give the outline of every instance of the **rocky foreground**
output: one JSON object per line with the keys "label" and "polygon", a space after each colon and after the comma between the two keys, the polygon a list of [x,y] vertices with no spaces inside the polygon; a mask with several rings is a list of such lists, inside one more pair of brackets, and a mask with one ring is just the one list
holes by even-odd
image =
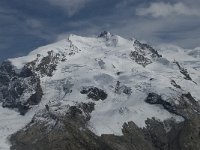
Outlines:
{"label": "rocky foreground", "polygon": [[[111,134],[104,134],[100,136],[96,135],[87,128],[87,119],[82,114],[82,110],[76,107],[70,107],[69,113],[64,116],[57,116],[51,112],[44,112],[41,117],[51,119],[48,121],[54,121],[56,124],[49,126],[47,122],[41,122],[34,118],[24,129],[19,131],[11,136],[12,150],[28,150],[26,149],[35,150],[101,150],[198,150],[200,147],[200,120],[199,116],[195,116],[178,124],[172,120],[167,120],[163,122],[158,121],[154,118],[146,120],[146,128],[140,128],[133,122],[124,123],[122,131],[124,135],[118,136]],[[87,104],[83,104],[88,108]],[[90,111],[89,109],[84,111]]]}

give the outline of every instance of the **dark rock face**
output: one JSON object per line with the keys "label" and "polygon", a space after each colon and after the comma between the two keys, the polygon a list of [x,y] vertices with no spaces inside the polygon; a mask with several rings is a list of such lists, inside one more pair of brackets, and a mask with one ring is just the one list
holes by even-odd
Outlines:
{"label": "dark rock face", "polygon": [[[103,141],[88,130],[84,131],[80,130],[78,125],[76,125],[72,122],[61,122],[65,124],[63,128],[58,128],[58,126],[55,126],[54,129],[45,130],[46,126],[42,124],[40,125],[35,124],[29,129],[27,129],[25,135],[23,132],[19,132],[17,136],[16,137],[12,136],[11,141],[13,142],[13,146],[10,148],[13,150],[65,150],[112,150],[109,146],[102,142]],[[39,139],[35,139],[35,137],[39,137]],[[29,137],[25,140],[23,139],[27,137]]]}
{"label": "dark rock face", "polygon": [[138,46],[140,50],[147,51],[149,51],[153,54],[151,55],[153,59],[153,57],[158,57],[158,58],[163,56],[159,54],[158,51],[153,48],[149,45],[145,43],[142,43],[137,40],[135,40],[134,43],[134,45]]}
{"label": "dark rock face", "polygon": [[108,135],[102,135],[101,137],[104,141],[106,143],[110,146],[111,146],[113,150],[154,150],[152,143],[147,140],[146,139],[142,130],[143,129],[138,128],[133,122],[128,122],[123,125],[123,129],[122,130],[123,134],[122,136]]}
{"label": "dark rock face", "polygon": [[132,90],[131,87],[128,87],[124,85],[121,85],[120,81],[117,81],[117,83],[115,87],[115,93],[119,94],[123,93],[127,95],[131,95],[132,94]]}
{"label": "dark rock face", "polygon": [[19,75],[20,77],[24,78],[34,76],[34,74],[32,70],[26,66],[24,66],[21,71]]}
{"label": "dark rock face", "polygon": [[[161,104],[168,111],[175,114],[182,116],[185,120],[185,121],[178,124],[172,121],[168,122],[165,121],[163,122],[156,121],[155,119],[148,119],[146,122],[147,126],[144,130],[145,134],[147,137],[147,139],[151,140],[155,147],[160,150],[196,150],[200,149],[200,107],[198,102],[194,99],[190,93],[182,94],[180,97],[179,103],[173,103],[173,99],[170,103],[163,100],[162,100],[161,96],[158,95],[154,93],[149,93],[149,94],[145,101],[148,103],[153,104]],[[167,128],[170,129],[168,132],[166,130]]]}
{"label": "dark rock face", "polygon": [[137,63],[143,66],[144,67],[145,67],[153,62],[148,58],[141,54],[140,54],[136,51],[132,51],[130,54],[130,58],[136,62]]}
{"label": "dark rock face", "polygon": [[22,69],[20,73],[16,73],[11,63],[9,62],[5,62],[1,65],[0,70],[0,93],[1,97],[0,101],[2,102],[2,106],[4,107],[13,108],[17,108],[19,112],[23,115],[29,110],[32,105],[37,105],[40,101],[42,97],[42,89],[40,85],[40,79],[29,69],[25,67]]}
{"label": "dark rock face", "polygon": [[174,80],[171,80],[171,84],[175,87],[181,89],[181,86],[177,84]]}
{"label": "dark rock face", "polygon": [[56,70],[57,62],[59,58],[57,53],[54,57],[53,54],[54,53],[50,51],[48,54],[48,56],[44,57],[41,61],[41,62],[36,69],[36,71],[38,71],[43,75],[52,76],[53,71]]}
{"label": "dark rock face", "polygon": [[95,110],[95,104],[90,102],[90,103],[85,104],[87,103],[81,103],[78,105],[79,107],[80,108],[84,111],[82,112],[88,113],[88,114]]}
{"label": "dark rock face", "polygon": [[144,43],[141,43],[137,40],[134,41],[135,51],[132,51],[130,54],[130,58],[136,62],[137,63],[143,66],[144,67],[145,67],[150,64],[152,63],[152,59],[159,58],[163,56],[159,54],[158,51],[153,48],[149,45]]}
{"label": "dark rock face", "polygon": [[15,76],[16,74],[11,63],[9,61],[5,61],[1,64],[0,69],[1,73],[6,73],[10,76]]}
{"label": "dark rock face", "polygon": [[109,35],[110,35],[112,34],[107,31],[104,31],[100,33],[101,34],[97,36],[103,38],[104,38],[108,39]]}
{"label": "dark rock face", "polygon": [[152,142],[154,146],[158,149],[163,149],[163,150],[167,149],[168,145],[167,132],[165,129],[165,123],[162,123],[158,121],[153,118],[154,119],[147,119],[146,122],[146,128],[143,129],[143,131],[148,140]]}
{"label": "dark rock face", "polygon": [[149,93],[145,101],[150,104],[159,104],[163,106],[164,108],[165,109],[170,112],[181,116],[186,119],[189,119],[194,117],[195,116],[199,116],[200,114],[200,106],[198,102],[194,99],[190,93],[182,94],[179,99],[179,103],[176,103],[172,100],[169,102],[163,100],[161,96],[155,93]]}
{"label": "dark rock face", "polygon": [[176,110],[178,113],[179,114],[184,117],[184,118],[189,119],[196,117],[199,117],[200,115],[200,107],[199,103],[195,100],[191,94],[192,93],[187,92],[189,93],[183,94],[181,95],[180,99],[179,104],[176,105]]}
{"label": "dark rock face", "polygon": [[104,91],[96,87],[83,87],[83,89],[79,92],[82,94],[87,94],[88,98],[90,98],[95,101],[101,100],[105,100],[107,97],[107,93]]}
{"label": "dark rock face", "polygon": [[116,73],[118,76],[122,74],[124,72],[118,72]]}
{"label": "dark rock face", "polygon": [[182,150],[196,150],[200,149],[200,117],[198,116],[186,121],[185,123],[184,121],[184,124],[180,133],[180,138],[179,143]]}
{"label": "dark rock face", "polygon": [[72,119],[77,119],[77,121],[79,117],[79,121],[82,120],[82,124],[84,124],[88,121],[89,121],[91,117],[90,114],[94,109],[95,104],[90,102],[91,103],[82,103],[75,105],[77,106],[72,106],[70,107],[68,112],[67,115],[68,116]]}
{"label": "dark rock face", "polygon": [[157,149],[166,150],[196,150],[200,149],[200,107],[198,103],[192,96],[190,93],[182,94],[180,97],[179,103],[173,103],[173,100],[171,103],[167,102],[164,102],[160,96],[154,93],[149,93],[148,98],[147,96],[146,102],[150,103],[151,104],[159,104],[163,105],[164,108],[170,112],[181,116],[186,120],[184,121],[179,124],[172,122],[168,123],[168,127],[170,127],[170,128],[169,132],[166,132],[166,122],[162,123],[155,120],[155,119],[151,120],[149,119],[146,121],[147,127],[144,131],[146,135],[152,142]]}
{"label": "dark rock face", "polygon": [[[197,118],[193,118],[184,122],[178,124],[176,123],[172,120],[170,120],[163,122],[156,121],[155,119],[149,119],[146,121],[147,127],[143,129],[143,131],[147,139],[152,142],[156,150],[198,150],[200,147],[200,135],[198,135],[199,131],[200,131],[199,127],[200,123],[199,117]],[[171,130],[166,130],[167,127],[171,128],[169,129]]]}
{"label": "dark rock face", "polygon": [[3,62],[0,66],[0,88],[4,88],[4,86],[8,86],[10,81],[12,77],[16,76],[16,74],[13,68],[13,67],[9,61],[7,61]]}
{"label": "dark rock face", "polygon": [[[38,55],[37,59],[33,61],[26,64],[26,67],[33,71],[35,71],[39,73],[40,75],[45,76],[51,76],[53,75],[53,71],[55,71],[60,57],[60,54],[56,54],[52,51],[49,51],[47,56],[42,58],[40,62],[39,60],[38,62],[40,55]],[[39,62],[39,63],[37,66],[36,63]]]}
{"label": "dark rock face", "polygon": [[192,80],[192,79],[189,74],[187,70],[188,69],[183,68],[177,61],[173,62],[177,65],[180,71],[180,73],[184,75],[184,79],[189,80],[193,81]]}
{"label": "dark rock face", "polygon": [[147,103],[152,104],[158,104],[162,105],[165,109],[172,113],[175,113],[175,109],[173,105],[170,103],[163,100],[160,95],[159,95],[155,93],[149,93],[146,99],[145,100]]}

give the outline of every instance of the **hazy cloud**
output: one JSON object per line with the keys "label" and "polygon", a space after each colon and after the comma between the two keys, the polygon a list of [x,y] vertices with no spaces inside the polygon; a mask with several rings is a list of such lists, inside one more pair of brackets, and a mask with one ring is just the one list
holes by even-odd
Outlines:
{"label": "hazy cloud", "polygon": [[92,0],[47,0],[50,4],[55,5],[61,7],[65,10],[66,10],[69,16],[72,16],[79,11],[84,7],[86,6],[84,5],[90,1]]}
{"label": "hazy cloud", "polygon": [[144,40],[153,45],[156,45],[162,43],[169,43],[181,46],[187,48],[193,48],[199,46],[200,36],[200,11],[197,9],[200,5],[200,1],[194,0],[167,0],[167,4],[165,0],[159,0],[160,3],[154,3],[159,1],[157,0],[11,0],[13,1],[5,0],[0,0],[0,62],[9,57],[15,57],[20,55],[29,53],[32,50],[40,46],[65,38],[70,34],[75,34],[85,36],[97,36],[102,31],[106,30],[127,38],[133,37],[139,40]]}
{"label": "hazy cloud", "polygon": [[161,2],[157,3],[151,3],[149,7],[145,8],[140,8],[136,10],[137,15],[142,16],[146,16],[151,15],[153,17],[164,17],[173,15],[177,15],[194,16],[200,16],[200,10],[195,8],[191,8],[180,2],[173,4]]}

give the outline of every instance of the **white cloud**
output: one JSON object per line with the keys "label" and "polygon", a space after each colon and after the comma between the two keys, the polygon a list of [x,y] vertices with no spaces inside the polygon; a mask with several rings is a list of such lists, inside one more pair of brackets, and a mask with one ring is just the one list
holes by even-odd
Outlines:
{"label": "white cloud", "polygon": [[165,17],[173,15],[177,15],[194,16],[200,16],[200,10],[195,8],[191,8],[180,2],[178,3],[173,4],[161,2],[157,3],[153,3],[147,8],[140,8],[136,10],[137,15],[141,16],[145,16],[150,15],[153,17],[157,18],[158,17]]}
{"label": "white cloud", "polygon": [[64,8],[67,12],[69,16],[72,16],[76,13],[81,9],[85,7],[85,4],[89,2],[90,1],[92,0],[47,0],[50,4],[58,6]]}

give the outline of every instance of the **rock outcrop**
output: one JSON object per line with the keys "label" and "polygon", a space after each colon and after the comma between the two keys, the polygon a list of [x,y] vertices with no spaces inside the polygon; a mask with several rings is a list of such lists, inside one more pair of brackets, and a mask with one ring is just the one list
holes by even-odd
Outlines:
{"label": "rock outcrop", "polygon": [[17,108],[20,113],[20,114],[24,115],[31,107],[31,106],[36,105],[40,102],[43,94],[42,89],[40,83],[40,78],[33,72],[29,69],[30,68],[25,67],[18,73],[16,72],[10,62],[3,62],[3,63],[0,68],[0,79],[1,77],[0,84],[0,93],[1,97],[0,101],[2,102],[2,106],[4,107],[13,108]]}

